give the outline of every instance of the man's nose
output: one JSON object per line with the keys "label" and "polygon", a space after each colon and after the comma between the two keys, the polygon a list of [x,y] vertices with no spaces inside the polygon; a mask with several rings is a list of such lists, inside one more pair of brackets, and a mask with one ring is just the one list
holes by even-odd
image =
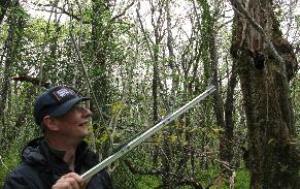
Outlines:
{"label": "man's nose", "polygon": [[83,110],[83,116],[87,118],[92,116],[92,111],[88,108],[84,107]]}

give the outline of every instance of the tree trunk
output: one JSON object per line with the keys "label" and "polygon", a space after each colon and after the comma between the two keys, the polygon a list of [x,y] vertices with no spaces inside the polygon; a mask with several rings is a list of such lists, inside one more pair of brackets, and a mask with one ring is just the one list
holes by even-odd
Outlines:
{"label": "tree trunk", "polygon": [[[12,11],[8,19],[8,23],[9,27],[8,32],[8,36],[6,40],[4,48],[6,53],[6,57],[5,59],[3,73],[4,77],[2,81],[2,84],[0,94],[0,119],[4,115],[4,111],[6,106],[7,95],[9,95],[12,64],[13,64],[15,60],[20,47],[20,42],[23,34],[22,34],[24,27],[24,19],[22,16],[18,16],[18,13]],[[16,9],[19,5],[18,1],[13,5]]]}
{"label": "tree trunk", "polygon": [[[1,133],[0,141],[2,146],[6,146],[8,140],[3,140],[10,136],[11,128],[5,127],[5,114],[8,97],[10,93],[11,87],[11,76],[13,65],[17,60],[21,45],[21,40],[23,37],[23,33],[24,29],[25,21],[24,17],[22,15],[18,14],[19,12],[12,11],[8,17],[7,21],[9,26],[8,31],[8,36],[5,42],[4,50],[5,56],[4,68],[3,73],[4,76],[2,81],[0,95],[0,117],[2,126],[0,135]],[[15,2],[11,7],[15,9],[20,8],[18,2]]]}
{"label": "tree trunk", "polygon": [[[199,4],[200,4],[203,11],[202,26],[203,30],[202,39],[204,45],[202,46],[207,46],[211,63],[210,71],[208,72],[212,79],[212,84],[214,84],[217,90],[213,95],[214,101],[214,110],[218,126],[225,131],[220,135],[220,159],[224,162],[228,163],[229,167],[231,167],[233,156],[233,137],[234,125],[232,116],[234,99],[233,101],[234,90],[236,83],[236,74],[234,64],[232,67],[232,73],[228,84],[226,100],[225,105],[222,98],[222,92],[220,82],[219,83],[220,78],[218,70],[218,55],[216,41],[217,32],[215,28],[215,18],[212,16],[218,14],[218,11],[212,14],[209,8],[209,3],[205,0],[198,0]],[[221,166],[222,172],[225,177],[229,178],[232,174],[232,169],[225,168],[225,166]],[[204,54],[202,51],[202,56]]]}
{"label": "tree trunk", "polygon": [[[96,112],[93,117],[93,120],[98,123],[99,127],[95,128],[95,132],[96,138],[104,134],[109,134],[105,126],[108,125],[109,119],[109,110],[108,106],[111,101],[111,90],[109,78],[110,78],[109,74],[110,68],[107,62],[110,51],[110,47],[112,38],[112,34],[111,17],[109,6],[107,4],[108,2],[100,0],[93,0],[92,3],[93,14],[92,21],[92,47],[90,56],[91,58],[91,64],[93,67],[93,71],[92,73],[95,79],[93,82],[93,90],[98,101],[101,107],[101,112],[95,111]],[[103,157],[107,157],[111,152],[111,138],[109,141],[105,141],[100,144],[101,146],[97,148]],[[98,108],[92,107],[94,109]]]}
{"label": "tree trunk", "polygon": [[[107,61],[108,50],[111,37],[110,24],[109,22],[106,26],[104,22],[110,19],[107,15],[110,15],[109,10],[107,5],[101,0],[93,0],[93,9],[92,32],[92,59],[92,63],[95,68],[97,77],[96,78],[93,89],[102,107],[102,111],[107,114],[108,112],[107,106],[110,98],[109,89],[108,68]],[[102,121],[108,121],[99,115],[95,115],[95,119],[97,118]]]}
{"label": "tree trunk", "polygon": [[[295,133],[292,107],[289,100],[288,81],[293,76],[297,63],[291,47],[286,40],[283,39],[280,31],[278,22],[275,17],[272,6],[272,0],[263,1],[261,0],[249,0],[243,7],[254,21],[260,25],[274,45],[279,54],[284,60],[285,65],[280,65],[271,50],[261,32],[260,32],[250,24],[249,19],[241,16],[239,12],[243,12],[237,1],[232,1],[233,5],[241,11],[235,13],[231,53],[238,65],[238,69],[244,101],[248,131],[248,156],[245,157],[246,164],[250,171],[251,177],[251,188],[255,189],[266,188],[289,188],[293,189],[300,188],[299,181],[299,156],[294,141]],[[286,71],[280,68],[286,66]]]}
{"label": "tree trunk", "polygon": [[3,21],[6,14],[7,10],[9,7],[11,3],[11,1],[9,0],[1,0],[0,3],[0,23],[1,25]]}

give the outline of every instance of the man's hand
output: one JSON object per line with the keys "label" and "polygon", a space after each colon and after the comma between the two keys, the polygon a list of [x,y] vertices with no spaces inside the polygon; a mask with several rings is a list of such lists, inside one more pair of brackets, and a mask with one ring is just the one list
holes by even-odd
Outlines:
{"label": "man's hand", "polygon": [[86,185],[86,184],[79,175],[73,172],[69,173],[64,175],[59,179],[57,181],[52,187],[52,189],[84,189]]}

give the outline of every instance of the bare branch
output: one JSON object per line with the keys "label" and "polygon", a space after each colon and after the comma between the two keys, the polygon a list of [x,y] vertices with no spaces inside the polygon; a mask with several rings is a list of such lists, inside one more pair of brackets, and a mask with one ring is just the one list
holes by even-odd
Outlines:
{"label": "bare branch", "polygon": [[[85,77],[89,87],[92,93],[92,97],[96,105],[98,112],[102,119],[105,117],[108,118],[110,117],[102,111],[100,107],[100,105],[96,97],[96,95],[94,91],[92,86],[91,81],[87,72],[87,69],[86,69],[82,58],[80,52],[78,45],[77,45],[73,35],[71,35],[71,40],[74,46],[77,57],[80,64]],[[105,126],[105,131],[109,133],[110,133],[106,128]]]}
{"label": "bare branch", "polygon": [[196,181],[196,180],[192,178],[187,178],[185,177],[181,179],[181,181],[176,184],[178,185],[182,185],[180,186],[185,185],[193,186],[195,189],[204,189],[204,188],[201,183]]}
{"label": "bare branch", "polygon": [[129,4],[127,5],[121,13],[115,16],[111,19],[111,21],[115,21],[115,20],[120,18],[121,17],[126,14],[127,10],[131,7],[132,7],[135,2],[135,0],[134,0]]}
{"label": "bare branch", "polygon": [[38,85],[42,86],[46,88],[49,88],[50,87],[50,83],[45,81],[41,81],[39,78],[35,78],[30,76],[24,75],[20,75],[22,76],[18,76],[12,77],[13,80],[23,82],[29,82],[33,84],[33,85],[37,85],[38,87]]}
{"label": "bare branch", "polygon": [[146,170],[136,167],[128,160],[124,160],[125,165],[126,165],[133,174],[146,175],[157,175],[161,174],[161,171],[159,170],[154,169],[152,170]]}
{"label": "bare branch", "polygon": [[[154,42],[151,40],[152,39],[148,37],[144,27],[143,22],[141,19],[141,16],[139,11],[140,9],[140,3],[139,1],[136,11],[138,20],[140,24],[141,30],[143,34],[146,41],[146,42],[148,49],[151,49],[150,42],[152,46],[154,46]],[[153,54],[151,50],[149,51],[152,58],[153,58]]]}
{"label": "bare branch", "polygon": [[233,21],[233,19],[231,19],[223,23],[219,26],[217,27],[217,31],[218,30],[225,26]]}
{"label": "bare branch", "polygon": [[[43,5],[40,6],[44,7],[52,7],[60,11],[60,13],[64,14],[70,17],[75,19],[76,20],[81,22],[85,24],[90,24],[90,22],[84,21],[83,20],[79,15],[76,15],[64,9],[64,7],[60,7],[52,4],[47,4]],[[52,12],[52,10],[42,9],[36,9],[38,10],[46,12]]]}

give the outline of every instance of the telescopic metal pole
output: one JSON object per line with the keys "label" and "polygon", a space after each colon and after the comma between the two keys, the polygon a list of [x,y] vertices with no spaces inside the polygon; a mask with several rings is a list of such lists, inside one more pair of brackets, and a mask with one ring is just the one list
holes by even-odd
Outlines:
{"label": "telescopic metal pole", "polygon": [[165,125],[169,123],[194,106],[196,104],[207,97],[208,96],[216,90],[215,86],[211,85],[204,92],[174,112],[165,117],[164,119],[146,131],[131,141],[123,147],[117,152],[111,155],[110,156],[81,175],[82,179],[86,181],[90,179],[96,174],[103,169],[121,157],[154,134],[159,130]]}

